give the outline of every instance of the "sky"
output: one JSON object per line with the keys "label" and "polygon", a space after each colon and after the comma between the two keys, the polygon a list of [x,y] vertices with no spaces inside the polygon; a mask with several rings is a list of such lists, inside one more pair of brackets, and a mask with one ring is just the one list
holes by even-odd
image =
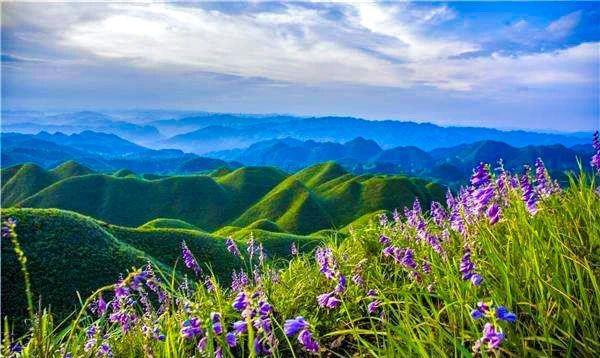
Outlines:
{"label": "sky", "polygon": [[371,119],[409,120],[447,125],[471,125],[509,129],[516,128],[558,131],[592,130],[599,127],[600,4],[592,2],[415,2],[287,2],[252,2],[154,3],[2,3],[2,109],[56,110],[160,108],[242,113],[282,113],[302,115],[347,115]]}

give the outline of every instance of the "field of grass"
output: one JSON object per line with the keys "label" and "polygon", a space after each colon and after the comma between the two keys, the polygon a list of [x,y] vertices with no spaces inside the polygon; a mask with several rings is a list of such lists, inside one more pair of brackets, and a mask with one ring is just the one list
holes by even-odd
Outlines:
{"label": "field of grass", "polygon": [[[165,276],[161,265],[132,268],[120,284],[102,287],[86,300],[76,318],[61,326],[42,311],[31,317],[31,331],[22,338],[5,337],[3,351],[8,356],[10,344],[20,343],[24,357],[49,356],[56,353],[83,356],[114,354],[119,357],[259,356],[294,357],[313,354],[327,357],[366,356],[411,357],[491,355],[500,356],[597,356],[600,351],[600,199],[597,178],[584,174],[572,178],[568,187],[558,191],[542,168],[532,175],[509,176],[500,172],[492,178],[483,165],[474,174],[471,187],[429,214],[417,204],[397,217],[363,218],[345,235],[329,235],[315,252],[301,253],[289,260],[261,260],[260,247],[247,242],[254,250],[241,247],[241,257],[227,243],[227,249],[200,245],[206,240],[199,232],[195,245],[185,236],[190,250],[183,254],[189,278]],[[160,244],[160,231],[152,231],[152,238],[142,240],[144,230],[116,228],[107,228],[121,243],[160,257],[165,264],[175,262],[175,256],[164,256],[162,245],[177,246],[189,230],[175,230],[183,235]],[[207,272],[205,262],[216,255],[223,255],[222,265],[238,261],[248,279],[237,279],[229,286]],[[100,296],[113,303],[105,310],[90,311]],[[279,251],[283,253],[289,248],[272,232]],[[205,267],[204,273],[192,279],[197,263]],[[2,216],[23,214],[15,209]],[[246,228],[230,228],[234,235]],[[268,232],[257,230],[257,240]],[[23,236],[17,223],[18,240]],[[376,179],[374,186],[385,185]]]}

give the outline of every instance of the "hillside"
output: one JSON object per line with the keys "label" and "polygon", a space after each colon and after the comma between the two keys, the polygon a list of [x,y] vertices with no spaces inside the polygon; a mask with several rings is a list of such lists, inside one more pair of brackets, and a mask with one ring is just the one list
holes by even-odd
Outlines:
{"label": "hillside", "polygon": [[258,220],[264,219],[272,221],[279,230],[296,234],[308,234],[324,229],[344,226],[364,214],[383,209],[389,210],[411,204],[416,195],[426,206],[434,198],[441,199],[444,191],[437,185],[431,185],[424,181],[401,176],[381,175],[354,176],[335,163],[329,162],[307,168],[290,176],[278,169],[270,167],[243,167],[218,176],[202,175],[154,177],[147,179],[127,169],[120,170],[112,175],[92,173],[86,168],[71,162],[49,172],[35,165],[22,166],[19,170],[9,168],[2,172],[10,180],[2,187],[6,206],[41,208],[56,208],[70,210],[117,225],[136,227],[141,226],[155,219],[164,218],[181,220],[196,228],[210,232],[228,225],[247,227]]}
{"label": "hillside", "polygon": [[[241,266],[241,262],[232,258],[225,248],[224,237],[199,231],[189,224],[179,220],[157,219],[138,228],[131,228],[112,225],[72,212],[55,209],[11,209],[2,209],[2,218],[12,217],[17,220],[17,232],[21,246],[28,259],[27,263],[36,300],[40,294],[44,306],[50,305],[54,314],[61,318],[74,310],[78,302],[76,291],[85,297],[97,288],[113,282],[121,273],[125,273],[134,266],[141,267],[149,259],[159,266],[166,275],[177,263],[177,269],[182,273],[184,268],[180,260],[181,242],[185,241],[206,270],[210,266],[218,279],[225,283],[229,283],[231,270]],[[11,243],[2,244],[2,300],[3,314],[12,317],[25,317],[26,307],[23,280]],[[293,241],[302,250],[309,250],[319,243],[318,238],[263,231],[266,226],[257,224],[251,228],[236,232],[233,236],[242,246],[251,233],[262,243],[268,255],[273,258],[290,257],[289,248]]]}

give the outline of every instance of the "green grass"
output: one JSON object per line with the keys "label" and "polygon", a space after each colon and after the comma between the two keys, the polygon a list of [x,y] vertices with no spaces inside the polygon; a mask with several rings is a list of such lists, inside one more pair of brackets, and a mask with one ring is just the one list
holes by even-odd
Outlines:
{"label": "green grass", "polygon": [[275,223],[274,230],[304,235],[320,230],[343,227],[359,217],[381,209],[389,210],[410,204],[415,196],[419,197],[425,206],[432,200],[443,199],[443,187],[417,179],[400,176],[355,176],[347,173],[337,163],[329,162],[310,167],[291,176],[277,169],[268,167],[243,167],[231,172],[224,172],[217,176],[195,175],[158,177],[139,176],[127,170],[121,170],[112,175],[97,174],[74,162],[67,162],[52,170],[47,171],[35,165],[29,164],[3,169],[2,203],[4,207],[58,208],[73,211],[114,224],[138,227],[158,218],[170,218],[184,221],[196,228],[207,231],[214,231],[227,226],[248,227],[258,220],[264,219]]}
{"label": "green grass", "polygon": [[[499,350],[489,355],[522,357],[568,356],[579,357],[596,356],[600,349],[600,289],[598,285],[600,255],[600,197],[595,191],[596,184],[584,175],[574,179],[566,191],[543,200],[535,217],[527,212],[518,192],[511,192],[510,205],[503,208],[501,220],[493,226],[485,219],[469,223],[470,236],[464,238],[453,231],[443,245],[445,255],[436,254],[427,243],[414,241],[415,230],[406,225],[391,224],[382,228],[373,220],[366,220],[364,226],[355,228],[344,238],[332,234],[324,244],[332,249],[340,273],[349,278],[360,272],[365,282],[363,287],[348,281],[348,288],[341,296],[340,308],[328,310],[318,307],[315,296],[333,290],[336,284],[322,275],[311,254],[301,255],[286,263],[276,259],[257,268],[262,272],[261,283],[245,288],[248,294],[261,290],[275,311],[271,318],[279,344],[275,353],[276,357],[305,356],[295,338],[286,338],[280,328],[286,319],[302,315],[311,324],[310,329],[321,344],[321,356],[381,356],[392,357],[471,356],[471,346],[480,337],[483,326],[489,319],[473,320],[469,314],[479,301],[492,301],[494,305],[504,305],[518,316],[516,323],[498,322],[506,337]],[[61,346],[75,355],[83,354],[87,328],[94,321],[117,356],[144,356],[179,357],[197,355],[196,342],[185,341],[180,334],[181,323],[191,316],[199,317],[209,337],[208,356],[213,355],[217,344],[223,347],[225,356],[252,356],[252,336],[261,333],[252,329],[249,334],[240,336],[238,348],[231,350],[225,345],[222,336],[215,336],[209,326],[211,310],[222,313],[225,328],[241,316],[230,307],[236,293],[220,287],[209,293],[200,283],[193,294],[188,295],[177,289],[178,283],[174,281],[163,286],[175,299],[164,314],[151,312],[147,322],[154,324],[167,336],[164,342],[152,340],[143,334],[140,324],[124,335],[116,326],[86,314],[68,326],[64,334],[53,333],[49,315],[41,315],[34,323],[24,357],[40,356]],[[431,273],[419,272],[420,280],[412,280],[407,269],[381,254],[382,247],[378,240],[381,234],[388,235],[396,246],[413,248],[418,265],[425,260],[431,264]],[[161,238],[170,236],[153,230],[151,236],[142,230],[115,228],[107,228],[118,240],[137,247],[144,243],[143,250],[159,255],[178,243],[162,243]],[[479,288],[460,278],[459,265],[465,243],[471,247],[477,272],[485,278]],[[285,246],[276,234],[253,229],[252,234],[276,251],[284,252]],[[367,289],[375,289],[381,305],[381,314],[369,314],[365,308],[373,299],[366,295]],[[199,244],[191,249],[196,256],[215,255],[208,247]],[[240,229],[233,234],[246,241],[248,229]],[[194,231],[173,229],[182,238]],[[189,302],[189,313],[175,302]],[[441,230],[428,221],[428,228],[436,234]],[[272,271],[283,264],[276,280]],[[243,263],[250,274],[252,268],[246,258]],[[204,243],[200,233],[195,243]],[[27,240],[19,236],[24,248]],[[163,257],[167,261],[176,259]]]}
{"label": "green grass", "polygon": [[159,229],[166,228],[177,229],[200,230],[197,227],[182,220],[176,219],[161,218],[157,218],[146,223],[138,227],[140,229]]}

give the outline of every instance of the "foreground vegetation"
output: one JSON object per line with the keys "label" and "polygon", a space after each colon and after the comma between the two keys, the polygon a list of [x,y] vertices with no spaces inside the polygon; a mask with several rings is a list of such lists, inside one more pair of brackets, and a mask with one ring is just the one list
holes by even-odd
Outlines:
{"label": "foreground vegetation", "polygon": [[[600,197],[595,178],[583,173],[572,179],[567,189],[560,189],[550,178],[540,160],[534,170],[516,176],[481,164],[474,172],[470,186],[455,196],[449,193],[445,205],[433,204],[427,215],[417,199],[412,207],[359,229],[351,229],[344,239],[333,236],[313,253],[298,253],[295,246],[289,248],[294,258],[288,262],[265,259],[265,246],[251,240],[241,249],[230,239],[225,244],[229,256],[241,262],[244,269],[236,272],[230,285],[223,284],[188,243],[180,241],[182,257],[178,264],[188,269],[186,278],[170,273],[165,267],[150,263],[130,271],[113,285],[101,286],[82,303],[81,310],[63,325],[53,321],[50,312],[36,310],[29,298],[30,330],[24,337],[11,337],[9,320],[4,327],[3,354],[29,356],[139,356],[174,357],[205,356],[300,356],[312,354],[327,356],[468,356],[472,354],[522,356],[596,356],[600,350],[600,289],[598,282],[600,259]],[[2,240],[9,240],[19,252],[16,222],[6,221]],[[600,143],[596,142],[596,167],[600,169]]]}

